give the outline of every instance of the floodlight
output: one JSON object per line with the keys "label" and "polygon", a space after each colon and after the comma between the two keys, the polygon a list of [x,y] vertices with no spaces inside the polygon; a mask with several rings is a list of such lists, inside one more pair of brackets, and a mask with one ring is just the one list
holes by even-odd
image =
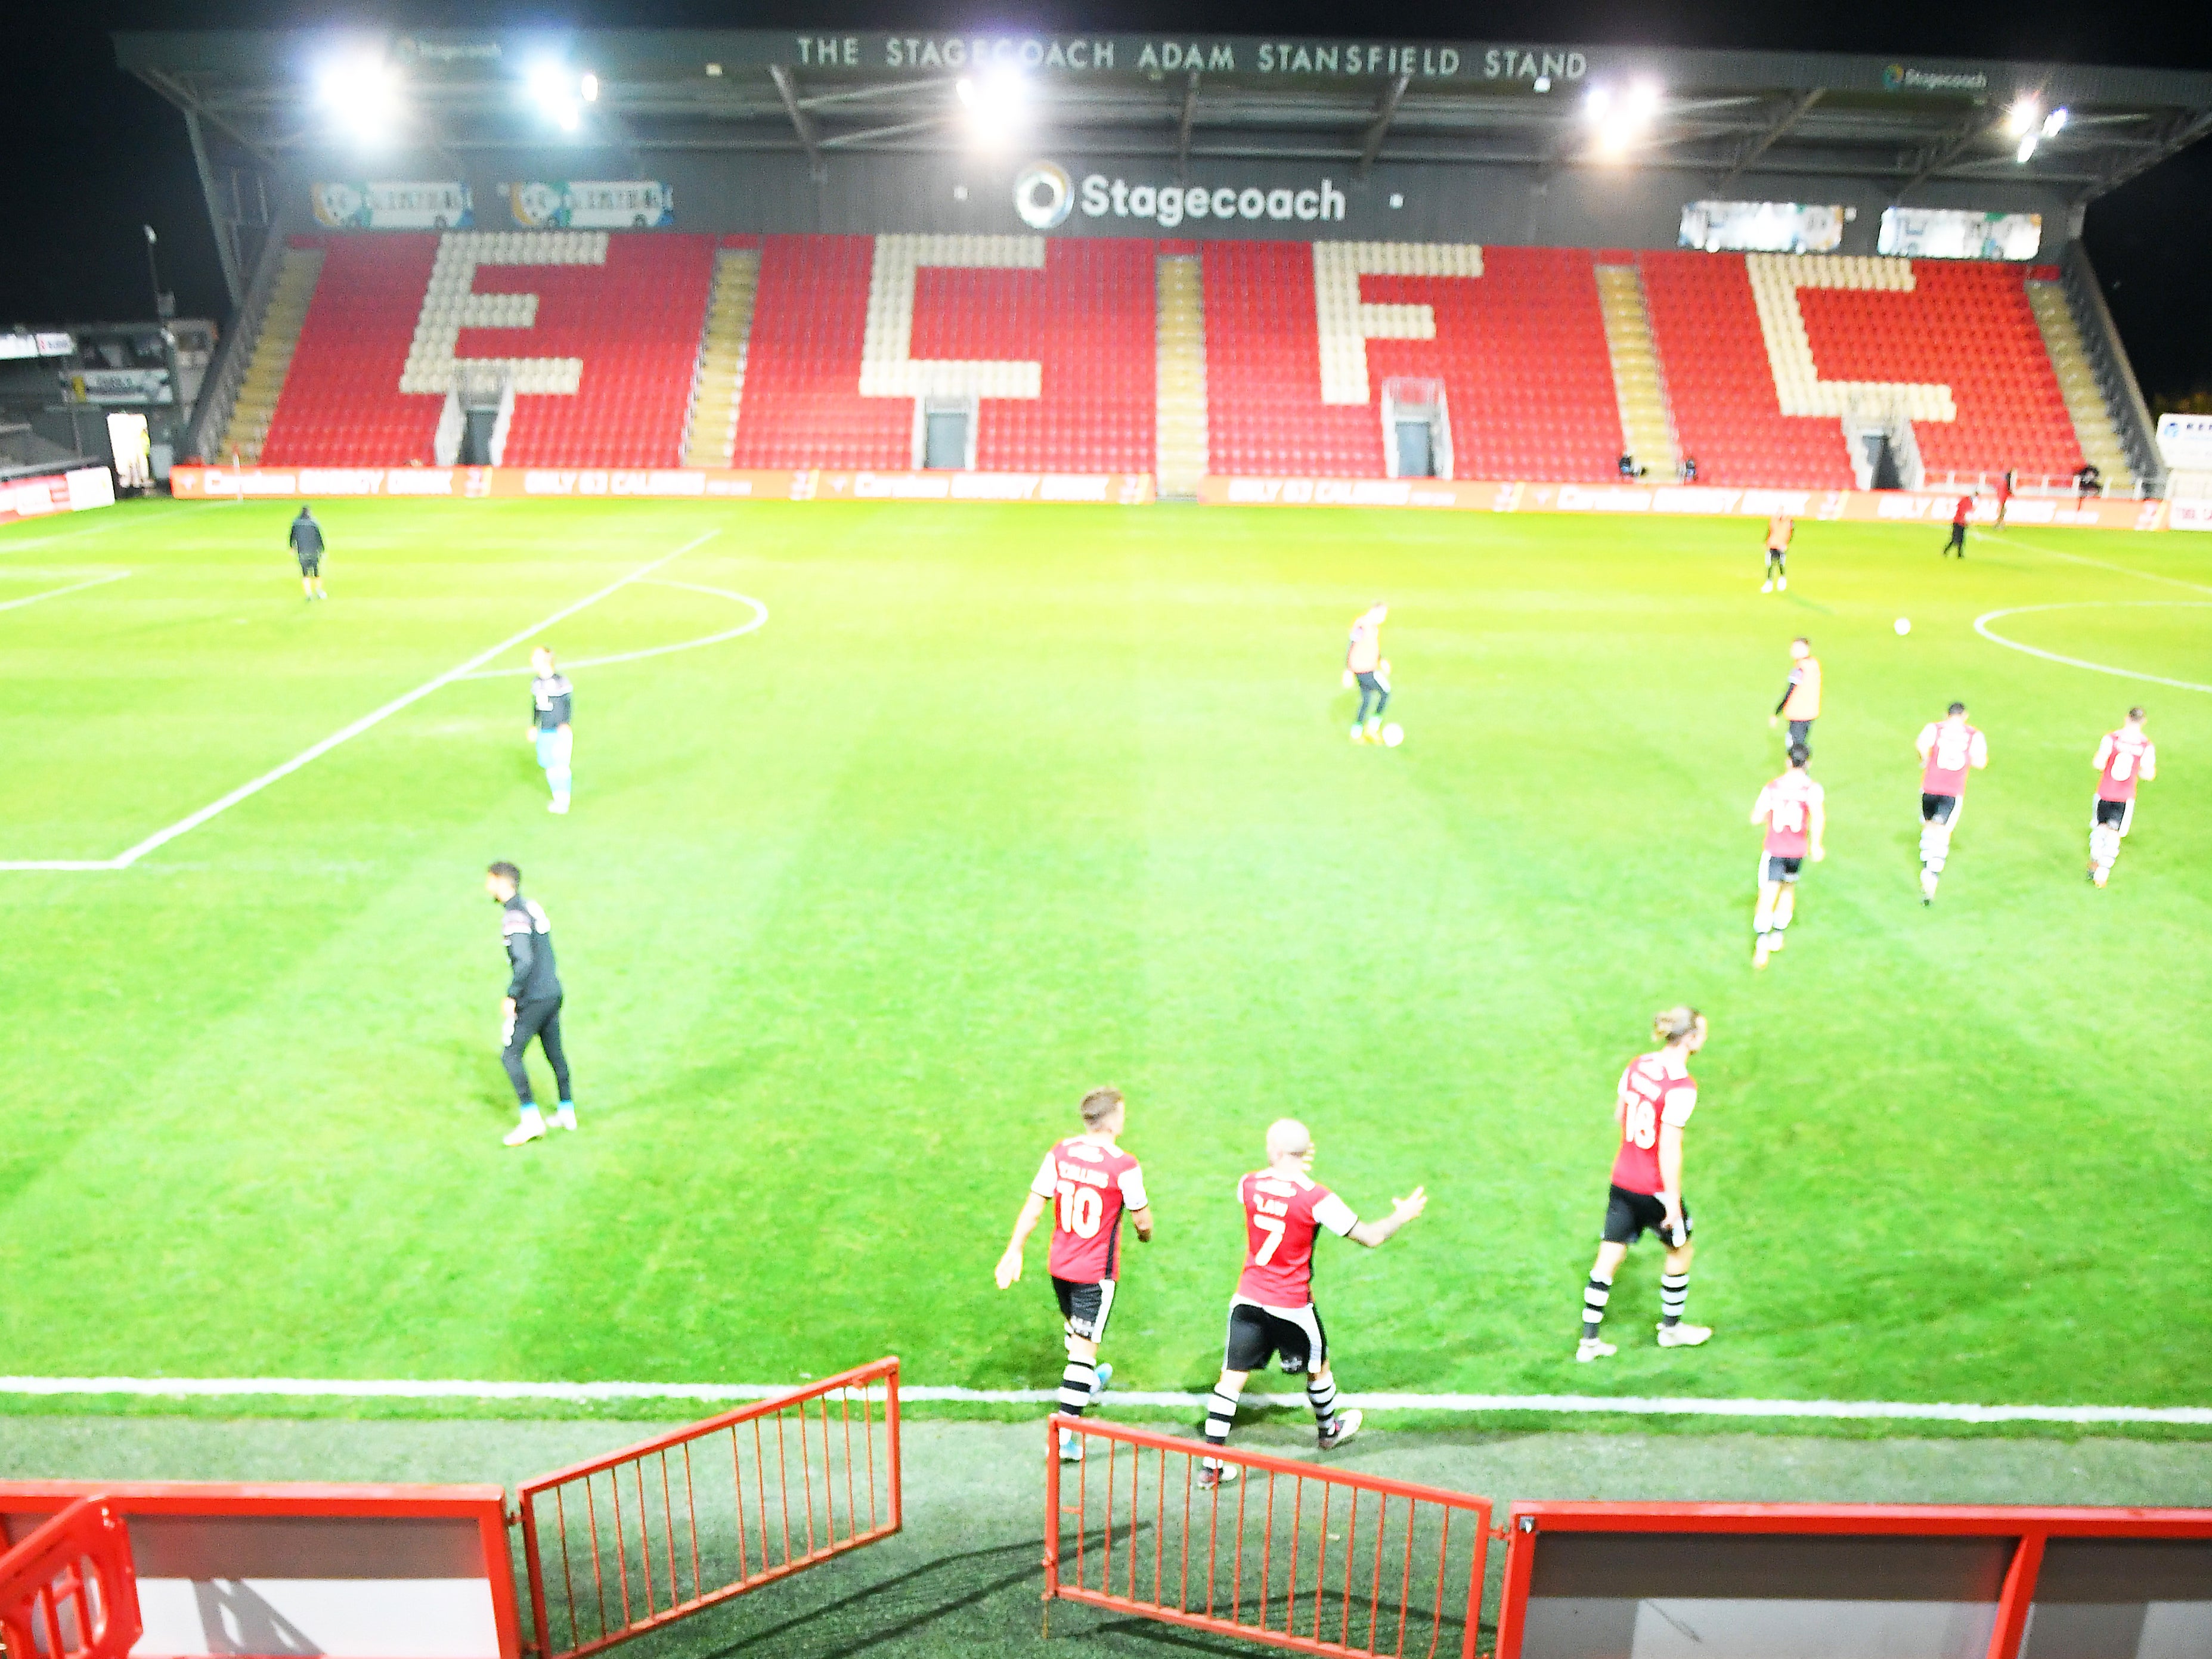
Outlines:
{"label": "floodlight", "polygon": [[400,114],[400,83],[398,70],[376,54],[357,51],[328,59],[315,70],[317,100],[328,109],[334,121],[360,143],[374,144],[388,137]]}
{"label": "floodlight", "polygon": [[1591,88],[1585,98],[1585,112],[1593,122],[1601,122],[1610,107],[1611,99],[1609,89],[1602,86]]}
{"label": "floodlight", "polygon": [[597,102],[599,92],[599,83],[597,75],[586,72],[581,78],[580,90],[585,102]]}
{"label": "floodlight", "polygon": [[2016,163],[2026,164],[2035,153],[2039,144],[2040,136],[2039,132],[2032,131],[2021,140],[2015,152]]}
{"label": "floodlight", "polygon": [[1632,88],[1628,100],[1631,112],[1641,118],[1649,119],[1658,109],[1661,94],[1657,84],[1648,80],[1639,82]]}
{"label": "floodlight", "polygon": [[[525,82],[531,98],[544,116],[552,120],[564,131],[573,132],[580,127],[581,112],[577,100],[580,91],[587,100],[596,96],[596,76],[585,76],[580,83],[574,73],[556,64],[541,61],[527,69]],[[584,83],[588,83],[590,90],[584,90]]]}
{"label": "floodlight", "polygon": [[2042,136],[2046,138],[2054,137],[2067,125],[2070,118],[2070,111],[2063,106],[2054,109],[2044,120],[2041,129]]}
{"label": "floodlight", "polygon": [[2037,127],[2043,118],[2039,99],[2033,94],[2024,94],[2014,100],[2008,111],[2004,125],[2007,135],[2016,138],[2023,137]]}
{"label": "floodlight", "polygon": [[999,139],[1025,116],[1029,89],[1025,78],[1012,66],[998,66],[979,77],[959,77],[955,85],[956,96],[967,111],[970,126],[976,137],[988,142]]}

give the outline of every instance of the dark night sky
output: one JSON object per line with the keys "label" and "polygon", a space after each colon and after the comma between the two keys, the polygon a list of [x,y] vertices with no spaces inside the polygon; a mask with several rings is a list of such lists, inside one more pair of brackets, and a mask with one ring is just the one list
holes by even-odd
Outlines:
{"label": "dark night sky", "polygon": [[[2073,0],[1864,0],[1856,5],[1782,5],[1772,0],[1504,0],[1482,7],[1406,0],[1386,13],[1320,0],[1006,0],[1002,5],[902,0],[771,0],[751,8],[689,0],[580,0],[519,9],[453,3],[350,8],[274,3],[184,6],[152,0],[40,0],[15,8],[0,64],[0,149],[9,155],[16,232],[0,246],[0,321],[58,321],[147,315],[150,297],[139,224],[150,222],[161,235],[165,277],[186,315],[222,316],[221,282],[180,118],[155,94],[115,70],[105,31],[109,28],[287,26],[351,21],[422,26],[560,22],[697,27],[985,25],[1324,34],[1371,33],[1381,20],[1395,38],[1489,38],[1978,57],[2212,69],[2212,39],[2201,1],[2156,9]],[[2212,140],[2205,142],[2092,206],[2086,238],[2148,397],[2212,388]]]}

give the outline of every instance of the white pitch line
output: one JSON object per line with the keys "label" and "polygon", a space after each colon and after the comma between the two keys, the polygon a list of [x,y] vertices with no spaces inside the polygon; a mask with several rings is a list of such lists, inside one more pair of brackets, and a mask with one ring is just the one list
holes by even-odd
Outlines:
{"label": "white pitch line", "polygon": [[2051,556],[2145,580],[2186,587],[2200,592],[2212,593],[2211,586],[2044,546],[2040,544],[2022,539],[2006,531],[1985,532],[2008,544],[2014,543],[2026,549]]}
{"label": "white pitch line", "polygon": [[132,573],[121,570],[15,599],[0,603],[0,611],[12,611],[58,597],[125,579]]}
{"label": "white pitch line", "polygon": [[[1510,1413],[1555,1414],[1998,1423],[2119,1424],[2212,1426],[2212,1407],[2004,1405],[1968,1403],[1550,1395],[1378,1393],[1342,1395],[1343,1403],[1364,1409],[1469,1414]],[[44,1397],[94,1395],[216,1399],[539,1400],[573,1402],[668,1400],[706,1402],[773,1398],[804,1385],[619,1382],[592,1382],[261,1378],[0,1377],[0,1395]],[[1048,1389],[982,1389],[943,1385],[911,1385],[899,1390],[902,1401],[1033,1406],[1051,1403],[1057,1396]],[[1207,1396],[1195,1393],[1116,1390],[1104,1398],[1127,1406],[1176,1408],[1200,1407]],[[1304,1395],[1251,1395],[1253,1404],[1304,1408]]]}
{"label": "white pitch line", "polygon": [[720,532],[713,529],[456,665],[352,722],[276,767],[148,837],[109,860],[0,860],[0,871],[116,870],[129,868],[149,854],[197,828],[374,726],[497,657],[701,545]]}
{"label": "white pitch line", "polygon": [[[739,626],[693,640],[605,656],[566,661],[564,668],[577,669],[617,665],[699,648],[750,634],[763,626],[769,617],[767,606],[757,599],[726,589],[663,579],[647,579],[641,585],[662,586],[730,599],[750,606],[755,614],[751,621]],[[509,677],[533,672],[528,665],[511,668],[480,670],[460,678],[470,680],[482,680]]]}
{"label": "white pitch line", "polygon": [[2005,608],[1984,613],[1974,620],[1974,631],[1992,642],[2045,660],[2117,677],[2212,694],[2212,686],[2093,662],[2034,647],[2002,636],[1986,625],[1990,622],[2012,615],[2087,608],[2212,608],[2212,602],[2147,601],[2081,601]]}
{"label": "white pitch line", "polygon": [[9,554],[135,526],[151,518],[166,518],[190,509],[182,504],[173,503],[166,508],[136,511],[127,515],[75,531],[20,540],[10,540],[0,536],[0,555]]}

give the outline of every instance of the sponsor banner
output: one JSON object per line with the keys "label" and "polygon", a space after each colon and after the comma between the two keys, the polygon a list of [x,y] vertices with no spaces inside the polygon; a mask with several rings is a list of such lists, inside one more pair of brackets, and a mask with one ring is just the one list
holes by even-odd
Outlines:
{"label": "sponsor banner", "polygon": [[261,467],[177,466],[171,474],[171,493],[182,501],[335,497],[744,499],[792,501],[915,501],[1139,505],[1154,499],[1151,475],[1028,472],[918,472],[816,469],[732,470],[479,467]]}
{"label": "sponsor banner", "polygon": [[[1198,499],[1206,505],[1389,507],[1470,511],[1723,516],[1762,519],[1778,512],[1813,520],[1949,523],[1960,492],[1832,490],[1789,488],[1474,481],[1360,479],[1210,475],[1201,481]],[[2164,501],[2099,499],[2014,497],[2006,517],[2010,525],[2153,530],[2165,527]],[[1978,497],[1972,521],[1993,524],[1997,513],[1994,496]]]}
{"label": "sponsor banner", "polygon": [[113,481],[106,467],[88,467],[63,474],[47,475],[0,483],[0,524],[59,513],[70,513],[114,504]]}
{"label": "sponsor banner", "polygon": [[2167,413],[2159,417],[2155,439],[2160,456],[2168,467],[2177,471],[2212,471],[2212,415]]}
{"label": "sponsor banner", "polygon": [[64,379],[70,395],[75,401],[103,404],[172,404],[174,396],[166,369],[127,369],[84,368],[68,372]]}
{"label": "sponsor banner", "polygon": [[1683,207],[1679,230],[1679,246],[1708,252],[1740,251],[1796,253],[1828,253],[1840,246],[1844,222],[1856,215],[1855,208],[1786,203],[1704,200],[1690,202]]}
{"label": "sponsor banner", "polygon": [[315,217],[324,226],[344,229],[441,229],[467,228],[474,222],[470,186],[459,180],[387,181],[327,181],[311,184],[311,201]]}
{"label": "sponsor banner", "polygon": [[1883,211],[1876,250],[1881,255],[1913,258],[2029,261],[2038,258],[2042,240],[2040,215],[1988,213],[1960,210],[1891,207]]}
{"label": "sponsor banner", "polygon": [[2212,498],[2176,497],[2170,501],[2170,527],[2174,530],[2212,532]]}
{"label": "sponsor banner", "polygon": [[1315,177],[1304,187],[1243,181],[1212,185],[1191,185],[1170,179],[1130,179],[1095,171],[1085,173],[1079,184],[1058,161],[1040,159],[1021,168],[1013,180],[1012,200],[1017,216],[1030,228],[1042,232],[1056,229],[1078,213],[1086,219],[1115,221],[1115,234],[1127,234],[1130,219],[1166,229],[1209,221],[1341,222],[1348,204],[1344,187],[1328,176]]}
{"label": "sponsor banner", "polygon": [[576,181],[521,181],[501,185],[517,223],[529,228],[625,229],[663,227],[674,222],[673,189],[664,182],[647,180],[580,180]]}

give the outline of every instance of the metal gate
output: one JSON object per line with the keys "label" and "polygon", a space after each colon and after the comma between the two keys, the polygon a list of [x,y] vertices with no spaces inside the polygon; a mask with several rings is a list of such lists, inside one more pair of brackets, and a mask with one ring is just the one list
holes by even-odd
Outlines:
{"label": "metal gate", "polygon": [[519,1509],[535,1650],[540,1659],[576,1659],[896,1533],[902,1525],[897,1359],[890,1357],[522,1485]]}

